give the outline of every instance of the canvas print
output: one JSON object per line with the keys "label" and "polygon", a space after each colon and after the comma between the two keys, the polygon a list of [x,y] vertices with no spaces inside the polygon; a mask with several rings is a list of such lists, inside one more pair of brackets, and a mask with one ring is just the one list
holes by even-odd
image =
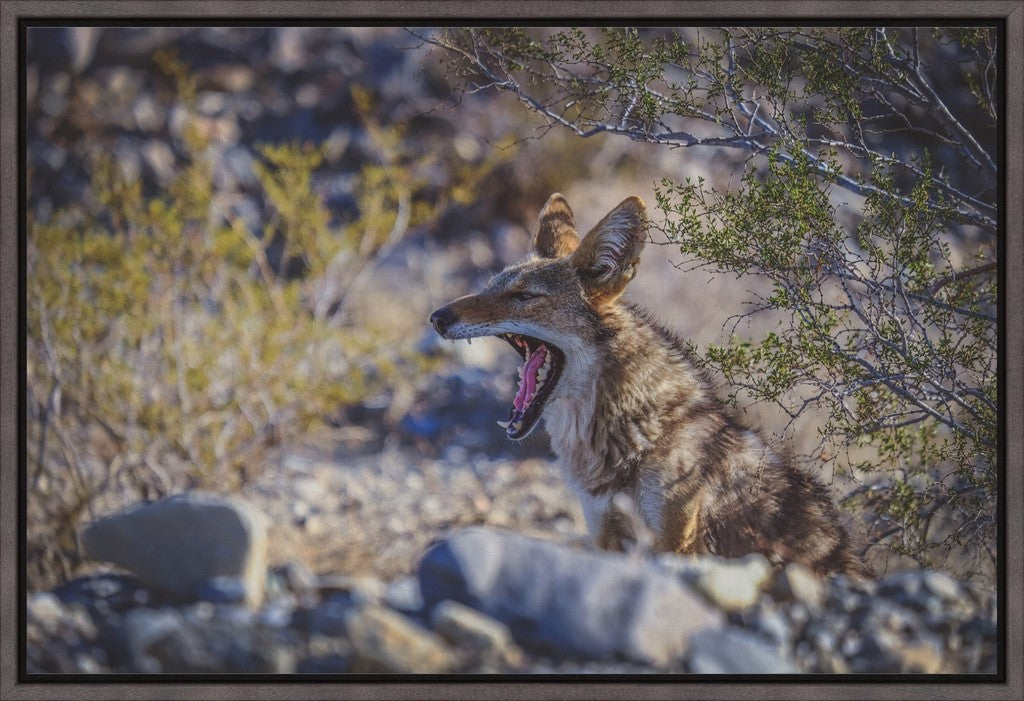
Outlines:
{"label": "canvas print", "polygon": [[1003,49],[996,26],[583,26],[579,27],[151,26],[28,26],[24,53],[27,383],[25,670],[30,679],[66,675],[630,674],[693,675],[992,675],[998,671],[999,493],[998,261]]}

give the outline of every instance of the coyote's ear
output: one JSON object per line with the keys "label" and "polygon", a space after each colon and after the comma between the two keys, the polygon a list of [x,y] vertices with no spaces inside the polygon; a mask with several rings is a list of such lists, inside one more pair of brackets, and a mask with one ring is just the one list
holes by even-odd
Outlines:
{"label": "coyote's ear", "polygon": [[537,229],[532,242],[532,249],[539,256],[545,258],[562,258],[572,253],[580,243],[575,227],[573,213],[566,200],[560,193],[554,193],[548,200],[540,212]]}
{"label": "coyote's ear", "polygon": [[578,272],[588,298],[594,301],[610,302],[617,298],[636,273],[640,255],[646,241],[647,224],[645,203],[637,195],[626,199],[604,217],[582,240],[572,256],[572,261]]}

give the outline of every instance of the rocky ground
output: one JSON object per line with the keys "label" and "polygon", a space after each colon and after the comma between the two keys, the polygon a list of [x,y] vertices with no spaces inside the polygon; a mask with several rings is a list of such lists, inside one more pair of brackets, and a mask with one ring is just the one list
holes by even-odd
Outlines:
{"label": "rocky ground", "polygon": [[[267,518],[245,501],[200,494],[181,495],[94,523],[82,535],[88,553],[122,566],[85,576],[28,598],[28,672],[143,673],[330,673],[363,672],[434,673],[912,673],[995,672],[996,659],[995,594],[936,571],[903,572],[875,581],[819,578],[796,564],[776,571],[758,554],[738,560],[595,552],[577,538],[577,516],[554,496],[549,500],[525,494],[519,503],[498,496],[477,520],[496,524],[527,503],[548,513],[547,538],[536,538],[493,526],[442,524],[426,529],[403,510],[414,497],[389,494],[396,508],[374,555],[369,539],[363,556],[385,563],[373,574],[315,573],[296,560],[268,563],[268,536],[284,516]],[[469,474],[451,481],[450,500],[472,502],[476,492]],[[368,488],[350,473],[341,503]],[[498,463],[492,473],[512,480],[510,465]],[[332,527],[331,538],[341,544],[349,530]]]}

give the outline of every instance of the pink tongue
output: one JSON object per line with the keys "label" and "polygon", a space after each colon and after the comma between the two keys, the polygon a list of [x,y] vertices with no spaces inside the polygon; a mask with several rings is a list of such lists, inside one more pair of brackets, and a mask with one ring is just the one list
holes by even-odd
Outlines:
{"label": "pink tongue", "polygon": [[516,411],[522,411],[527,406],[535,391],[537,372],[544,361],[547,352],[545,346],[540,346],[527,360],[523,372],[523,377],[517,394],[514,400],[514,407]]}

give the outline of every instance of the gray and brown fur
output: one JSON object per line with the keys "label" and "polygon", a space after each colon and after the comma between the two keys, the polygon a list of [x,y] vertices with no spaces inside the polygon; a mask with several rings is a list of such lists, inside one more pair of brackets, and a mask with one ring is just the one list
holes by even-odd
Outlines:
{"label": "gray and brown fur", "polygon": [[600,547],[617,550],[634,537],[629,520],[611,504],[616,493],[627,495],[654,536],[656,550],[733,557],[758,551],[775,563],[797,561],[820,573],[869,574],[855,555],[824,484],[771,450],[757,432],[747,427],[717,399],[713,385],[674,335],[637,306],[620,300],[623,290],[636,273],[647,227],[644,203],[637,196],[626,199],[581,240],[576,232],[573,214],[563,196],[555,194],[542,210],[533,242],[533,258],[502,271],[482,292],[456,300],[442,309],[454,322],[446,335],[452,339],[508,332],[529,333],[558,347],[566,354],[566,368],[541,414],[568,482],[581,498],[591,532]]}

